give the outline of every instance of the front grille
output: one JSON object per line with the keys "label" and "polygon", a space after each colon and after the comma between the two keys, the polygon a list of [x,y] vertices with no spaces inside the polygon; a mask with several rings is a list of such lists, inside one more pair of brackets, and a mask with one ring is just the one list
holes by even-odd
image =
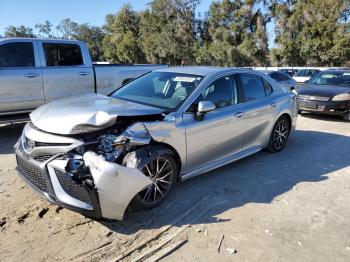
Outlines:
{"label": "front grille", "polygon": [[34,157],[35,160],[39,162],[44,162],[48,160],[54,156],[53,154],[42,154],[44,155],[39,155]]}
{"label": "front grille", "polygon": [[327,101],[331,98],[327,97],[318,96],[304,95],[299,95],[298,98],[304,100],[320,101]]}
{"label": "front grille", "polygon": [[47,192],[47,185],[45,180],[43,176],[42,177],[41,169],[27,160],[18,155],[16,155],[16,157],[18,168],[22,175],[41,190],[45,192]]}
{"label": "front grille", "polygon": [[60,184],[66,193],[75,198],[81,201],[86,203],[91,204],[91,201],[86,190],[83,186],[78,184],[69,177],[65,172],[55,168],[55,172]]}

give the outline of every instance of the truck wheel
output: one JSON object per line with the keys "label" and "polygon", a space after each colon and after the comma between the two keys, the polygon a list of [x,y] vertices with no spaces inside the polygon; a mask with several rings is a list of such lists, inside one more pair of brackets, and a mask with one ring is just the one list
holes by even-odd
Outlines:
{"label": "truck wheel", "polygon": [[268,146],[266,149],[268,152],[272,152],[272,153],[276,152],[280,152],[285,146],[287,142],[290,133],[291,127],[290,121],[288,120],[286,116],[281,116],[276,122],[271,133],[271,134]]}
{"label": "truck wheel", "polygon": [[138,193],[134,198],[131,204],[131,208],[135,210],[148,209],[154,208],[163,202],[168,196],[176,180],[178,171],[176,163],[175,158],[171,150],[161,146],[151,146],[146,149],[140,149],[142,150],[146,150],[150,153],[146,154],[149,156],[147,160],[139,162],[138,169],[142,171],[145,175],[151,178],[152,184],[147,187]]}

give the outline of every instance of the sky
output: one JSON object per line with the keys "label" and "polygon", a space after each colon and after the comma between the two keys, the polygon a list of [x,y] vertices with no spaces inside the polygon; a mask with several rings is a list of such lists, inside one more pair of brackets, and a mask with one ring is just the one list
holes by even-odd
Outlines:
{"label": "sky", "polygon": [[[105,21],[105,16],[110,13],[115,13],[125,4],[129,3],[137,12],[145,9],[151,0],[0,0],[0,35],[3,35],[6,27],[10,25],[18,26],[23,25],[34,28],[34,25],[38,23],[42,23],[46,20],[50,21],[55,26],[59,24],[64,18],[70,18],[71,20],[80,24],[85,23],[98,26],[103,25]],[[201,0],[201,4],[197,9],[197,13],[203,13],[209,10],[212,0]],[[272,34],[272,28],[270,24],[267,29],[269,34]]]}

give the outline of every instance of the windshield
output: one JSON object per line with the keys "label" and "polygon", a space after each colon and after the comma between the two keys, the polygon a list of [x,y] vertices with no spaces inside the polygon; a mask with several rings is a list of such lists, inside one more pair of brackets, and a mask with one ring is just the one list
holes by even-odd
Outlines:
{"label": "windshield", "polygon": [[298,71],[295,76],[304,77],[311,77],[315,75],[319,72],[320,72],[320,70],[312,69],[302,69]]}
{"label": "windshield", "polygon": [[344,86],[350,86],[350,72],[321,72],[314,77],[308,82],[317,85],[325,85]]}
{"label": "windshield", "polygon": [[156,107],[168,110],[174,110],[180,106],[183,102],[194,90],[203,77],[202,76],[169,72],[151,72],[127,84],[113,93],[112,97],[138,103]]}

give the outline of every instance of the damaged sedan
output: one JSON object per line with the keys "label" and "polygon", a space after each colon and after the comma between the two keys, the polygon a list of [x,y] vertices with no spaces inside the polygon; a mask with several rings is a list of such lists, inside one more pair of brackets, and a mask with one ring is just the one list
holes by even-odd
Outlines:
{"label": "damaged sedan", "polygon": [[25,127],[22,135],[15,146],[18,173],[30,186],[50,202],[95,218],[123,219],[126,208],[131,205],[137,209],[153,208],[166,199],[176,182],[185,180],[255,153],[263,149],[273,152],[280,152],[285,146],[290,133],[295,127],[297,115],[297,103],[295,95],[281,86],[264,74],[255,71],[230,68],[200,67],[176,67],[153,71],[132,81],[108,96],[93,94],[59,100],[43,106],[31,113],[31,121]]}

